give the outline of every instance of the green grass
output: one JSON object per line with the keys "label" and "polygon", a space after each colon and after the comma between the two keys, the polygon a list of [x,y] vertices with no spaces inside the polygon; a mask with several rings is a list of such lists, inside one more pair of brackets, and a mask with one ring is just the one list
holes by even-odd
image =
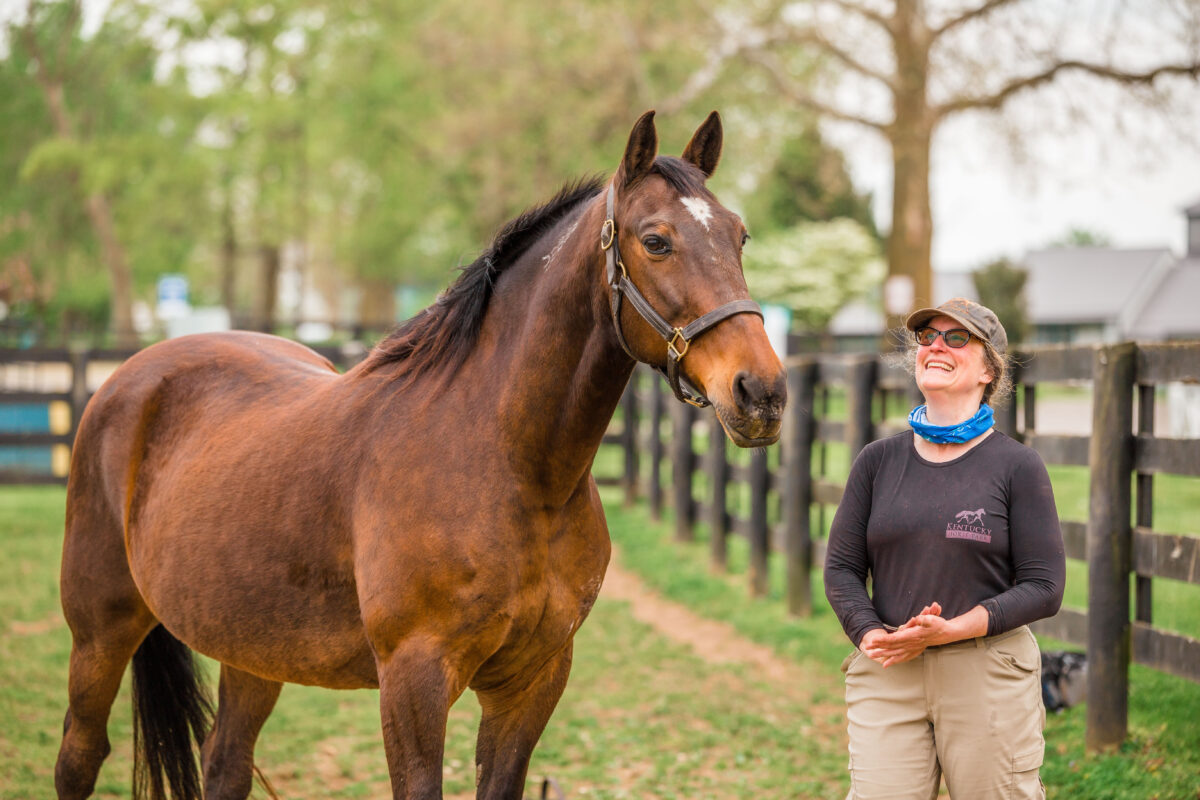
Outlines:
{"label": "green grass", "polygon": [[[835,739],[840,719],[813,718],[829,712],[828,703],[836,672],[781,688],[743,665],[714,665],[632,617],[629,604],[602,596],[578,635],[570,685],[534,755],[527,796],[534,797],[541,776],[552,775],[572,798],[702,798],[783,797],[840,798],[845,792],[843,747]],[[6,547],[0,573],[0,799],[11,800],[53,797],[53,770],[66,700],[66,677],[70,638],[58,608],[57,584],[64,502],[63,490],[1,488],[0,505]],[[343,692],[287,685],[260,738],[256,759],[283,798],[390,798],[380,732],[377,691]],[[444,767],[446,797],[471,797],[474,783],[474,739],[480,710],[470,691],[450,711]],[[114,751],[101,771],[96,797],[129,798],[131,761],[130,701],[127,677],[108,728]],[[643,519],[614,520],[613,531],[624,541],[646,540]],[[834,737],[813,733],[832,730]]]}
{"label": "green grass", "polygon": [[[622,564],[667,596],[705,617],[726,622],[743,636],[768,647],[807,676],[800,686],[774,684],[748,666],[713,664],[637,620],[626,603],[602,597],[577,636],[575,664],[569,686],[534,756],[528,797],[542,775],[554,776],[571,798],[842,798],[846,787],[839,663],[849,648],[814,576],[815,614],[805,621],[789,618],[783,609],[780,559],[772,559],[771,597],[751,600],[747,591],[745,543],[731,538],[728,573],[712,573],[702,526],[694,543],[673,543],[669,521],[654,522],[642,505],[624,509],[614,489],[604,492],[611,531]],[[6,549],[0,573],[0,799],[49,797],[64,708],[69,636],[58,612],[57,575],[64,495],[61,489],[2,489],[0,495]],[[1200,686],[1136,666],[1130,672],[1129,739],[1118,752],[1100,756],[1084,753],[1085,706],[1049,717],[1047,728],[1047,761],[1042,773],[1051,798],[1196,799],[1200,786]],[[380,737],[377,691],[340,692],[288,685],[260,739],[257,758],[283,797],[390,797]],[[479,708],[470,692],[451,710],[444,770],[447,798],[469,798],[474,776],[473,748]],[[97,797],[128,798],[131,748],[128,688],[118,698],[109,728],[114,750],[100,776]],[[1177,612],[1194,626],[1200,607],[1193,603]]]}

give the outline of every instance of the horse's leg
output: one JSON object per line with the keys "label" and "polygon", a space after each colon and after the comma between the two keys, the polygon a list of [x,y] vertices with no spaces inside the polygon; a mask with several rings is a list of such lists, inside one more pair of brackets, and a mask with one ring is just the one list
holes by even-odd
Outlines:
{"label": "horse's leg", "polygon": [[55,769],[55,786],[60,800],[72,800],[90,796],[103,761],[110,751],[107,729],[108,718],[126,668],[142,639],[155,622],[151,617],[136,625],[133,620],[124,621],[120,626],[104,631],[103,637],[82,639],[77,636],[72,646],[69,669],[69,706],[65,716],[63,737]]}
{"label": "horse's leg", "polygon": [[202,763],[204,779],[204,795],[207,800],[244,800],[251,792],[253,780],[253,755],[255,743],[263,725],[273,709],[282,688],[282,683],[261,678],[222,664],[220,676],[218,708],[214,727],[202,746]]}
{"label": "horse's leg", "polygon": [[435,648],[404,646],[393,651],[389,657],[378,659],[382,731],[394,800],[441,800],[443,759],[448,711],[462,690],[453,676],[443,653]]}
{"label": "horse's leg", "polygon": [[68,691],[69,703],[64,722],[64,732],[55,770],[55,785],[60,800],[88,797],[92,792],[101,765],[110,750],[106,724],[125,669],[147,633],[157,624],[136,588],[127,564],[120,523],[86,503],[87,498],[73,498],[64,543],[61,577],[61,598],[64,615],[72,633]]}
{"label": "horse's leg", "polygon": [[519,800],[522,796],[531,754],[564,690],[570,670],[573,645],[568,645],[528,681],[506,684],[498,688],[477,690],[483,714],[477,741],[476,754],[478,800]]}

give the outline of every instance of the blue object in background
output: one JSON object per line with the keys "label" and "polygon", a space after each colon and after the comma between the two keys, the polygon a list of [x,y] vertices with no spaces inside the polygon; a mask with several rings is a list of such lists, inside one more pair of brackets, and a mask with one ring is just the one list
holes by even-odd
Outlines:
{"label": "blue object in background", "polygon": [[[51,433],[49,405],[43,404],[0,404],[0,432],[9,433]],[[47,445],[35,446],[0,446],[0,469],[17,469],[23,472],[38,473],[50,473],[52,469],[52,447]]]}

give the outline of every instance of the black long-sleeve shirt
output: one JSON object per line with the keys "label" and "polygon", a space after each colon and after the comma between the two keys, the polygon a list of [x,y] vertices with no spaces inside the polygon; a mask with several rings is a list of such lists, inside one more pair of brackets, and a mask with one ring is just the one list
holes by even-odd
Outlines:
{"label": "black long-sleeve shirt", "polygon": [[[933,463],[917,455],[911,430],[869,444],[855,460],[831,529],[824,570],[826,595],[849,638],[858,646],[865,632],[886,625],[900,626],[932,602],[940,603],[945,619],[956,617],[981,604],[989,613],[988,635],[995,635],[1058,613],[1065,583],[1065,562],[1060,525],[1047,470],[1035,451],[996,431],[965,454],[949,462]],[[870,573],[871,595],[865,588]]]}

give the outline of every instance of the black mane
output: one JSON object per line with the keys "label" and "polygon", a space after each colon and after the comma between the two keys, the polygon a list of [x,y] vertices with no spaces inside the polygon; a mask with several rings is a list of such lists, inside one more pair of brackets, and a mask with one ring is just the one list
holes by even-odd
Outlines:
{"label": "black mane", "polygon": [[362,366],[368,371],[390,364],[405,362],[405,374],[410,378],[434,368],[441,370],[453,369],[460,365],[474,345],[490,300],[496,278],[552,227],[580,204],[596,196],[604,184],[604,178],[593,176],[564,186],[553,199],[540,206],[529,209],[508,223],[498,232],[489,246],[473,263],[462,268],[460,276],[440,295],[436,302],[400,326],[375,346]]}

